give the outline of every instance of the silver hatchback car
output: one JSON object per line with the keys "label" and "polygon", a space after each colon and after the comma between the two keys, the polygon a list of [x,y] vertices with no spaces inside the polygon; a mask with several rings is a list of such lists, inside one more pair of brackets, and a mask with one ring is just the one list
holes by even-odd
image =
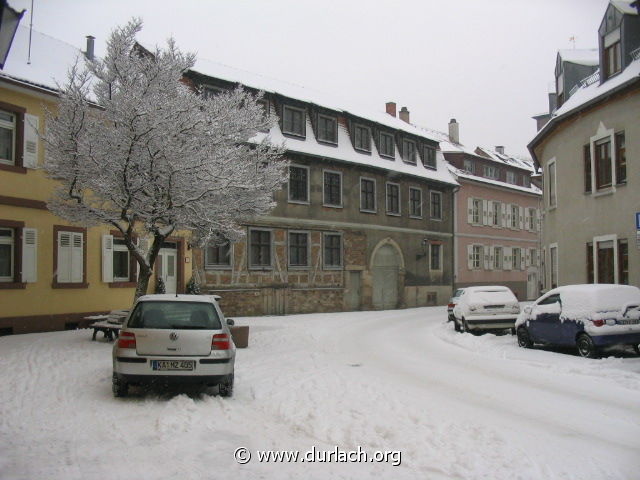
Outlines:
{"label": "silver hatchback car", "polygon": [[233,390],[235,357],[236,351],[227,323],[217,302],[218,296],[161,294],[143,296],[138,299],[124,323],[118,339],[113,348],[113,392],[116,397],[127,396],[129,385],[168,384],[198,384],[204,386],[217,386],[221,396],[231,396]]}

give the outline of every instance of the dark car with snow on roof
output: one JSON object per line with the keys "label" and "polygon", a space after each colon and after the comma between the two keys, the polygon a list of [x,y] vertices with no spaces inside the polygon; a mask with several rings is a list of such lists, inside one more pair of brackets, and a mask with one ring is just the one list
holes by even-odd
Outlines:
{"label": "dark car with snow on roof", "polygon": [[640,355],[640,289],[633,286],[606,284],[565,285],[549,291],[532,304],[524,308],[516,323],[517,342],[521,347],[530,348],[536,344],[556,346],[576,346],[580,355],[589,358],[596,358],[603,347],[614,345],[631,345]]}

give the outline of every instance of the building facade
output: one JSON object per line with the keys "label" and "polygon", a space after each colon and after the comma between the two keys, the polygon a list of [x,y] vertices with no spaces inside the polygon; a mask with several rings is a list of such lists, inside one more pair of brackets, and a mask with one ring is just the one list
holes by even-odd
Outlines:
{"label": "building facade", "polygon": [[459,127],[454,118],[449,125],[449,136],[441,140],[440,148],[460,186],[455,195],[455,288],[477,285],[503,285],[509,287],[520,300],[536,298],[539,294],[540,209],[541,191],[531,180],[534,162],[505,154],[504,147],[468,149],[459,142]]}
{"label": "building facade", "polygon": [[201,60],[187,76],[195,86],[213,94],[241,85],[252,90],[264,92],[263,106],[278,117],[279,123],[268,133],[270,142],[286,145],[285,157],[289,162],[289,180],[284,189],[276,194],[277,205],[269,215],[246,221],[246,239],[231,245],[209,246],[200,252],[196,260],[204,290],[220,295],[223,308],[232,315],[251,315],[386,309],[445,304],[451,292],[453,279],[453,190],[456,185],[437,149],[437,141],[409,123],[408,112],[404,108],[397,117],[395,104],[387,104],[387,113],[362,113],[302,88]]}
{"label": "building facade", "polygon": [[[88,228],[83,225],[73,225],[48,211],[47,202],[55,185],[46,175],[43,169],[46,152],[39,136],[45,129],[45,108],[54,111],[58,95],[56,82],[65,83],[67,68],[79,58],[82,63],[83,53],[67,44],[33,31],[29,64],[27,62],[29,29],[19,26],[10,54],[0,75],[0,334],[13,334],[74,328],[83,324],[86,316],[130,307],[134,295],[137,272],[136,264],[119,238],[119,232],[105,227]],[[168,291],[183,291],[191,273],[190,253],[185,236],[177,236],[169,240],[161,252],[158,266],[163,272]]]}
{"label": "building facade", "polygon": [[544,186],[543,244],[546,288],[569,284],[592,283],[618,283],[640,285],[640,250],[635,216],[640,210],[640,191],[635,184],[640,177],[640,124],[640,16],[630,1],[610,1],[599,29],[599,69],[581,81],[571,95],[552,115],[550,120],[537,134],[528,146],[534,159],[543,170]]}

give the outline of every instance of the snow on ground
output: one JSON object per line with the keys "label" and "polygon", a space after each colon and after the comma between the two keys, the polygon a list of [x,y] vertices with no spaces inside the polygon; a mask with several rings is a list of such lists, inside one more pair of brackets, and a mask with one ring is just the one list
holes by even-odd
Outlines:
{"label": "snow on ground", "polygon": [[[132,398],[114,399],[111,393],[111,343],[90,341],[90,330],[9,336],[0,338],[0,480],[146,479],[363,478],[494,479],[636,479],[640,465],[640,358],[625,354],[598,360],[582,359],[570,353],[543,349],[519,349],[513,336],[455,334],[443,307],[391,311],[304,315],[235,319],[251,326],[250,348],[237,351],[235,396],[228,400],[198,392],[134,391]],[[360,445],[365,452],[400,450],[402,463],[259,463],[255,450],[300,450],[302,455],[313,447],[319,450],[355,450]],[[247,465],[239,465],[232,454],[240,445],[248,448],[254,457]]]}

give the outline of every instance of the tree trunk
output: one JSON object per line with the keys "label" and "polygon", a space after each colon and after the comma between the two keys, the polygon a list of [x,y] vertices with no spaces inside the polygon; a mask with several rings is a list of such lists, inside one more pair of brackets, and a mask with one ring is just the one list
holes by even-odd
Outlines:
{"label": "tree trunk", "polygon": [[134,297],[134,302],[141,296],[145,295],[147,293],[149,281],[152,273],[151,269],[140,268],[140,272],[138,278],[135,292]]}

